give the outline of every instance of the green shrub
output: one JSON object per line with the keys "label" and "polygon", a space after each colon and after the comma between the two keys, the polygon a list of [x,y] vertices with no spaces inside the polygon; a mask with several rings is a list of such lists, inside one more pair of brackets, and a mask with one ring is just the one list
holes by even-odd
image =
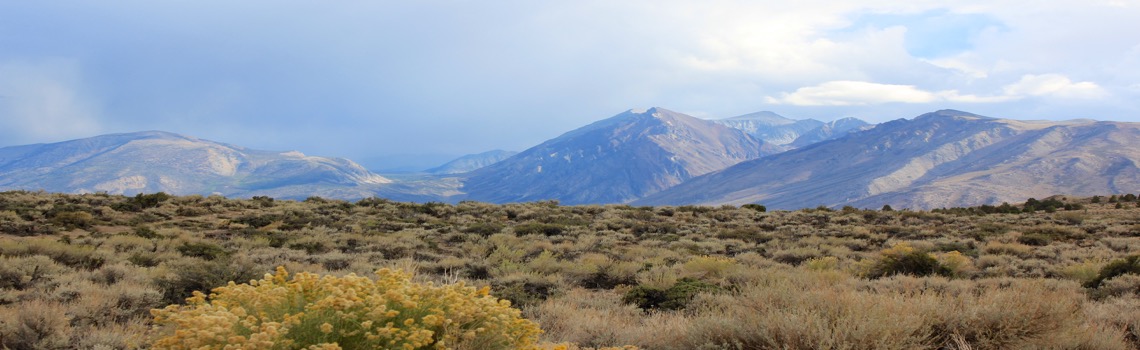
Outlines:
{"label": "green shrub", "polygon": [[496,223],[482,222],[478,222],[468,225],[463,231],[466,233],[474,234],[478,235],[482,237],[488,237],[492,235],[501,232],[505,226]]}
{"label": "green shrub", "polygon": [[1086,283],[1085,287],[1093,288],[1098,287],[1106,280],[1125,274],[1140,274],[1140,255],[1133,255],[1124,259],[1120,259],[1112,261],[1101,269],[1095,279]]}
{"label": "green shrub", "polygon": [[207,260],[214,260],[226,255],[225,249],[219,245],[207,242],[186,242],[176,248],[178,252],[185,256],[200,258]]}
{"label": "green shrub", "polygon": [[127,259],[128,262],[137,266],[144,267],[153,267],[157,266],[162,262],[158,255],[152,252],[133,252]]}
{"label": "green shrub", "polygon": [[140,193],[133,197],[129,197],[121,202],[113,204],[112,208],[118,211],[131,212],[138,212],[148,208],[152,208],[160,206],[162,202],[169,200],[171,196],[163,192],[159,192],[152,194],[146,194]]}
{"label": "green shrub", "polygon": [[95,222],[93,215],[87,212],[79,211],[69,211],[67,212],[62,212],[58,213],[52,218],[52,222],[69,230],[78,228],[87,229],[91,227]]}
{"label": "green shrub", "polygon": [[879,260],[874,263],[866,275],[871,278],[878,278],[896,275],[926,276],[933,275],[950,275],[950,271],[941,265],[936,258],[928,253],[916,249],[905,243],[899,243],[882,251]]}
{"label": "green shrub", "polygon": [[139,225],[134,228],[131,232],[136,236],[148,239],[156,239],[161,237],[156,231],[147,226],[143,225]]}
{"label": "green shrub", "polygon": [[561,235],[565,230],[564,226],[555,224],[539,223],[526,223],[518,225],[513,228],[516,235],[520,236],[534,234],[549,236]]}
{"label": "green shrub", "polygon": [[255,228],[261,228],[269,225],[276,221],[281,220],[280,216],[275,214],[266,214],[258,215],[255,214],[251,215],[247,215],[234,219],[233,222],[248,225]]}
{"label": "green shrub", "polygon": [[639,286],[632,288],[624,294],[622,299],[624,303],[636,305],[642,309],[680,310],[686,308],[696,295],[703,293],[717,293],[725,291],[722,287],[695,279],[689,278],[682,278],[674,285],[664,290],[645,286]]}
{"label": "green shrub", "polygon": [[511,301],[512,305],[516,305],[520,307],[526,307],[536,305],[546,300],[557,293],[559,289],[557,284],[554,278],[545,278],[541,276],[537,276],[525,275],[516,277],[514,276],[502,279],[496,279],[491,285],[493,294],[501,298]]}
{"label": "green shrub", "polygon": [[758,204],[752,203],[750,204],[745,204],[741,206],[741,208],[755,210],[753,211],[762,212],[766,212],[767,210],[766,206]]}
{"label": "green shrub", "polygon": [[219,259],[211,261],[190,258],[167,263],[168,274],[155,278],[155,285],[163,289],[163,300],[168,304],[181,303],[195,291],[207,291],[234,281],[249,281],[254,279],[265,272],[246,262],[227,259]]}
{"label": "green shrub", "polygon": [[1024,234],[1017,238],[1017,241],[1020,243],[1032,246],[1044,246],[1048,245],[1053,241],[1053,237],[1049,235],[1037,233],[1030,234]]}

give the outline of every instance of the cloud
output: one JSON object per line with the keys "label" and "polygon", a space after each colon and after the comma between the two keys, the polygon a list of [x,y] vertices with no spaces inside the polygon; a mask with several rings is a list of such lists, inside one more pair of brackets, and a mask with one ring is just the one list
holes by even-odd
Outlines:
{"label": "cloud", "polygon": [[967,94],[961,94],[956,90],[949,90],[934,92],[922,90],[913,85],[904,85],[886,84],[858,81],[829,81],[816,86],[802,87],[791,93],[784,93],[777,97],[766,97],[766,102],[774,104],[783,104],[803,106],[845,106],[868,105],[891,103],[930,103],[943,101],[975,103],[1008,101],[1012,98],[1008,96],[979,96]]}
{"label": "cloud", "polygon": [[1074,82],[1067,77],[1059,74],[1043,74],[1041,75],[1025,75],[1017,82],[1004,87],[1005,94],[1009,96],[1043,96],[1076,99],[1094,99],[1106,97],[1108,93],[1094,82]]}
{"label": "cloud", "polygon": [[0,117],[0,133],[7,145],[44,140],[59,140],[76,137],[92,136],[99,131],[98,112],[92,100],[81,91],[76,65],[68,62],[53,61],[37,63],[0,62]]}
{"label": "cloud", "polygon": [[817,106],[822,105],[839,106],[877,104],[890,102],[913,103],[926,103],[936,101],[939,97],[935,94],[921,90],[912,85],[902,85],[882,84],[858,81],[831,81],[815,86],[798,88],[795,92],[782,94],[779,98],[767,97],[766,102],[777,104],[788,104],[806,106]]}
{"label": "cloud", "polygon": [[1018,81],[1003,87],[1001,95],[982,96],[971,94],[962,94],[957,90],[927,91],[912,85],[883,84],[863,81],[830,81],[815,86],[801,87],[790,93],[783,93],[778,97],[765,97],[766,103],[805,106],[846,106],[871,105],[889,103],[910,103],[914,104],[942,102],[985,103],[1007,102],[1032,97],[1048,97],[1068,99],[1097,99],[1109,96],[1105,90],[1093,82],[1073,82],[1068,78],[1059,74],[1043,74],[1039,75],[1025,75]]}

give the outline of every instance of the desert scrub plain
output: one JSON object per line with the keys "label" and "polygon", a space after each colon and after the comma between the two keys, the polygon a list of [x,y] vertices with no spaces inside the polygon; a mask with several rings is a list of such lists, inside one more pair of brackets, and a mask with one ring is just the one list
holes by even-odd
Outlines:
{"label": "desert scrub plain", "polygon": [[1140,205],[1133,194],[1082,198],[1057,197],[1010,205],[918,211],[846,208],[767,212],[760,205],[709,207],[560,206],[555,202],[496,205],[475,202],[411,204],[372,198],[354,202],[311,198],[299,201],[149,194],[130,197],[101,194],[71,195],[17,191],[0,193],[0,349],[169,349],[225,343],[251,349],[458,348],[596,348],[631,345],[646,349],[1130,349],[1140,348]]}

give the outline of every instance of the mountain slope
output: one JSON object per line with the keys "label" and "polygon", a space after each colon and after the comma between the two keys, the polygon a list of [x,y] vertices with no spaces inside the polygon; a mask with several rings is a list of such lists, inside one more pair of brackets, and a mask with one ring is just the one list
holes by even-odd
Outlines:
{"label": "mountain slope", "polygon": [[317,196],[340,198],[360,198],[370,196],[379,185],[390,183],[389,179],[371,173],[349,160],[307,156],[298,152],[277,152],[259,151],[166,132],[150,131],[134,133],[106,135],[64,142],[0,148],[0,188],[39,190],[76,193],[103,192],[118,194],[150,193],[162,191],[174,194],[220,194],[228,196],[266,195],[283,198]]}
{"label": "mountain slope", "polygon": [[433,174],[456,174],[469,172],[498,162],[508,158],[519,153],[514,151],[494,150],[476,154],[466,155],[444,164],[438,167],[426,170],[425,172]]}
{"label": "mountain slope", "polygon": [[987,118],[959,111],[944,110],[923,115],[911,120],[898,120],[882,124],[868,131],[747,162],[698,178],[635,202],[643,205],[666,204],[737,204],[759,202],[773,208],[792,209],[805,207],[850,205],[876,208],[888,203],[894,207],[928,208],[1022,201],[1029,197],[1043,197],[1054,194],[1090,195],[1140,190],[1140,124],[1089,121],[1031,122]]}
{"label": "mountain slope", "polygon": [[724,119],[713,121],[732,128],[738,129],[760,140],[776,145],[786,145],[790,144],[802,135],[812,130],[824,125],[824,123],[814,119],[794,120],[769,111],[763,111]]}
{"label": "mountain slope", "polygon": [[469,199],[497,203],[556,199],[565,204],[606,203],[621,203],[630,201],[675,185],[690,178],[775,152],[774,148],[735,129],[660,108],[653,108],[643,112],[628,111],[567,133],[502,161],[470,173],[464,182],[463,190]]}

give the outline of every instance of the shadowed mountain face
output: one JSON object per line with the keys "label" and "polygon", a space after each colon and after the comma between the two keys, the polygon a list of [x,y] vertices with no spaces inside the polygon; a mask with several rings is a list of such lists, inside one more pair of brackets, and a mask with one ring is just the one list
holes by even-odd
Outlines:
{"label": "shadowed mountain face", "polygon": [[173,194],[220,194],[228,196],[265,195],[282,198],[304,198],[310,196],[322,196],[340,198],[360,198],[371,196],[379,186],[391,181],[367,171],[358,165],[345,159],[306,156],[298,152],[276,152],[260,151],[164,132],[144,132],[107,135],[65,142],[0,148],[0,188],[76,193],[101,192],[116,194],[152,193],[161,191]]}
{"label": "shadowed mountain face", "polygon": [[812,119],[798,120],[790,119],[769,111],[763,111],[725,119],[715,120],[714,122],[733,128],[741,130],[757,139],[776,145],[789,145],[805,134],[824,125],[826,123]]}
{"label": "shadowed mountain face", "polygon": [[944,110],[923,115],[911,120],[897,120],[841,138],[747,162],[695,179],[635,202],[642,205],[677,204],[738,204],[759,202],[773,208],[792,209],[822,205],[878,208],[886,203],[894,207],[930,208],[1015,202],[1057,194],[1088,195],[1140,190],[1140,124],[1090,121],[1034,122],[994,119],[957,111]]}
{"label": "shadowed mountain face", "polygon": [[740,131],[712,122],[659,108],[653,108],[643,112],[629,111],[570,132],[520,153],[508,159],[470,173],[464,182],[463,191],[467,193],[467,199],[499,203],[556,199],[565,204],[608,203],[624,203],[678,184],[690,178],[724,168],[740,162],[776,152],[774,147],[755,139]]}

